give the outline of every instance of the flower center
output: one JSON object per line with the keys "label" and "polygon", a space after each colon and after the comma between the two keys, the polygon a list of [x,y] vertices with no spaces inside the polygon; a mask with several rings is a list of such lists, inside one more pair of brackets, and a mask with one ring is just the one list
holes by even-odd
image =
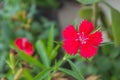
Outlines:
{"label": "flower center", "polygon": [[82,45],[83,44],[86,44],[86,42],[88,39],[89,38],[85,36],[84,32],[80,33],[82,34],[78,33],[77,32],[78,38],[74,39],[77,41],[80,41]]}

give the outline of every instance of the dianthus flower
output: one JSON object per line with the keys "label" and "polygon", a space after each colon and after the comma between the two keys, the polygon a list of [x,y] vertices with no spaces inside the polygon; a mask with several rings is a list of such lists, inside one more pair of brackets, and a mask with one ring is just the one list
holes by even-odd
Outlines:
{"label": "dianthus flower", "polygon": [[93,56],[97,53],[98,46],[101,44],[102,40],[102,32],[100,31],[92,31],[94,30],[94,26],[92,22],[85,20],[84,19],[80,25],[79,24],[79,28],[80,29],[76,30],[73,25],[70,25],[68,26],[64,29],[62,34],[64,39],[63,43],[63,47],[66,52],[71,55],[76,55],[76,54],[80,48],[80,56],[85,58],[89,58]]}
{"label": "dianthus flower", "polygon": [[27,54],[31,56],[32,56],[32,55],[34,51],[32,43],[29,42],[27,38],[18,38],[15,40],[15,44],[18,48],[19,49],[23,51]]}

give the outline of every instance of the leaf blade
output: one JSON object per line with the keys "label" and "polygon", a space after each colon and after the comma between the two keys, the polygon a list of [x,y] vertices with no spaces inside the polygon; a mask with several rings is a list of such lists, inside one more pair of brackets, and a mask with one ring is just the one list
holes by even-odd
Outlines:
{"label": "leaf blade", "polygon": [[49,32],[48,41],[47,45],[48,55],[49,55],[53,48],[54,40],[54,26],[53,28],[54,24],[52,24]]}
{"label": "leaf blade", "polygon": [[47,68],[49,69],[45,69],[41,72],[37,74],[39,75],[37,75],[32,79],[35,80],[43,80],[45,77],[47,73],[48,75],[51,70],[51,68]]}
{"label": "leaf blade", "polygon": [[27,80],[32,80],[32,77],[30,73],[27,69],[24,69],[23,74],[24,74],[24,78]]}
{"label": "leaf blade", "polygon": [[76,0],[79,2],[83,4],[92,4],[100,1],[102,0]]}
{"label": "leaf blade", "polygon": [[78,80],[84,80],[84,78],[81,74],[78,69],[73,63],[72,61],[68,60],[67,60],[72,68],[72,69],[76,74]]}
{"label": "leaf blade", "polygon": [[46,68],[45,67],[44,65],[34,58],[28,55],[22,51],[18,49],[16,49],[19,54],[20,57],[29,63],[37,66],[41,68],[42,69]]}
{"label": "leaf blade", "polygon": [[60,47],[60,45],[58,43],[54,49],[53,49],[51,53],[50,58],[53,59],[55,58],[58,52],[57,51]]}
{"label": "leaf blade", "polygon": [[75,78],[77,77],[75,73],[73,71],[63,68],[59,68],[59,70]]}
{"label": "leaf blade", "polygon": [[36,43],[36,48],[38,52],[43,63],[44,65],[45,63],[46,67],[49,67],[50,63],[49,61],[50,61],[47,55],[47,53],[44,47],[44,45],[42,41],[40,40],[39,39]]}
{"label": "leaf blade", "polygon": [[119,26],[118,26],[120,22],[120,12],[119,12],[113,8],[111,8],[111,12],[112,24],[112,30],[115,43],[115,47],[116,46],[120,45],[120,39],[119,34],[120,36],[120,30],[119,32],[120,28]]}

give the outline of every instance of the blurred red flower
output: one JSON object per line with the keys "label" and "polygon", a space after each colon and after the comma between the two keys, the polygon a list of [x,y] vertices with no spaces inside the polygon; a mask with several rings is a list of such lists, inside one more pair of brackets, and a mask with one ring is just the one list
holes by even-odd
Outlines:
{"label": "blurred red flower", "polygon": [[17,38],[15,41],[15,45],[21,50],[25,52],[27,54],[31,56],[32,56],[32,55],[34,51],[32,43],[29,42],[27,38]]}
{"label": "blurred red flower", "polygon": [[67,52],[71,55],[76,55],[76,54],[78,50],[79,48],[80,50],[80,55],[85,58],[89,58],[93,56],[97,53],[97,46],[99,46],[102,41],[102,33],[101,31],[97,31],[93,32],[94,28],[94,25],[92,24],[93,23],[86,20],[85,20],[79,25],[79,29],[77,30],[75,29],[73,25],[70,25],[66,27],[63,31],[63,36],[64,40],[63,43],[63,47],[65,50]]}

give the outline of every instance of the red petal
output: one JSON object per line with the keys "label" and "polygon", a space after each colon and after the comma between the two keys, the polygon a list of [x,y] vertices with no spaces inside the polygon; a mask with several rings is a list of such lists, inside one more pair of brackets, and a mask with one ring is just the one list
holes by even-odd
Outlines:
{"label": "red petal", "polygon": [[24,52],[25,50],[26,54],[30,55],[30,57],[33,53],[34,51],[32,44],[30,42],[26,42],[25,48]]}
{"label": "red petal", "polygon": [[17,38],[15,41],[15,45],[20,49],[22,50],[23,48],[24,50],[25,44],[27,42],[27,38]]}
{"label": "red petal", "polygon": [[70,25],[64,29],[62,34],[64,39],[76,39],[77,37],[77,32],[74,27],[73,25]]}
{"label": "red petal", "polygon": [[95,46],[99,46],[99,45],[102,41],[102,32],[98,31],[94,33],[89,36],[89,43]]}
{"label": "red petal", "polygon": [[80,49],[80,55],[85,58],[89,58],[93,56],[97,53],[97,48],[91,45],[82,45]]}
{"label": "red petal", "polygon": [[89,34],[93,31],[94,27],[93,23],[86,20],[82,21],[82,22],[79,27],[79,29],[80,33],[84,32],[87,36]]}
{"label": "red petal", "polygon": [[69,53],[71,55],[75,55],[77,53],[79,46],[79,42],[74,40],[65,40],[63,43],[63,47],[67,53]]}

